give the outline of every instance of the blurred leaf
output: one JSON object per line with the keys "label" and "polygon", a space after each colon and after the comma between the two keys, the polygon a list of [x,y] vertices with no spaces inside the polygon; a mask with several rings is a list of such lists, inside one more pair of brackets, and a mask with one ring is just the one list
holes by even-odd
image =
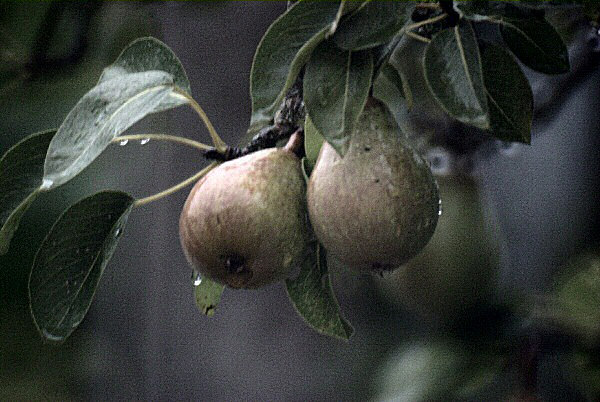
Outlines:
{"label": "blurred leaf", "polygon": [[410,345],[396,352],[388,361],[380,375],[376,400],[383,401],[393,400],[400,401],[452,400],[451,395],[464,373],[468,357],[466,351],[448,343],[434,340],[427,343]]}
{"label": "blurred leaf", "polygon": [[8,250],[11,239],[18,228],[20,220],[28,208],[37,197],[42,180],[44,161],[49,143],[57,130],[50,130],[34,134],[22,140],[7,151],[0,159],[0,255],[5,254]]}
{"label": "blurred leaf", "polygon": [[[373,96],[383,102],[387,105],[394,105],[400,102],[406,103],[408,108],[412,107],[412,95],[410,89],[407,84],[406,80],[402,79],[399,71],[387,62],[382,69],[380,75],[375,80],[373,87]],[[390,106],[387,107],[392,109]]]}
{"label": "blurred leaf", "polygon": [[425,51],[424,60],[425,77],[427,84],[438,103],[450,116],[464,123],[483,129],[488,129],[490,124],[482,74],[480,55],[474,31],[469,22],[463,20],[455,27],[443,30],[434,36]]}
{"label": "blurred leaf", "polygon": [[325,251],[316,241],[309,249],[301,270],[297,278],[286,280],[286,286],[289,297],[297,311],[307,324],[320,333],[340,339],[347,340],[351,337],[353,330],[349,323],[341,316],[338,304],[333,292],[327,266]]}
{"label": "blurred leaf", "polygon": [[202,313],[207,316],[210,317],[214,316],[216,308],[220,301],[225,286],[212,281],[206,278],[202,278],[200,283],[194,288],[195,301],[197,306]]}
{"label": "blurred leaf", "polygon": [[316,128],[340,155],[344,155],[353,129],[365,105],[369,92],[373,70],[373,61],[370,51],[353,52],[340,50],[330,40],[320,44],[315,50],[307,65],[304,80],[304,99],[307,112]]}
{"label": "blurred leaf", "polygon": [[60,216],[44,240],[35,257],[29,280],[29,294],[31,311],[36,327],[44,338],[51,341],[62,341],[68,337],[81,322],[88,311],[101,276],[114,251],[135,200],[125,193],[113,191],[103,191],[83,199],[70,207]]}
{"label": "blurred leaf", "polygon": [[482,49],[482,60],[483,74],[489,109],[491,130],[494,136],[504,141],[516,141],[529,144],[531,139],[531,128],[533,112],[533,95],[529,82],[512,56],[500,46],[487,43]]}
{"label": "blurred leaf", "polygon": [[323,136],[321,135],[312,122],[312,121],[308,115],[305,120],[304,133],[304,139],[305,153],[308,166],[311,170],[315,165],[322,145],[324,140]]}
{"label": "blurred leaf", "polygon": [[500,20],[502,37],[510,49],[519,59],[524,64],[534,70],[547,74],[559,74],[568,72],[570,68],[569,57],[567,48],[559,34],[548,22],[543,19],[535,18],[502,18]]}
{"label": "blurred leaf", "polygon": [[588,401],[597,401],[600,397],[600,362],[596,351],[592,351],[583,349],[577,349],[562,356],[561,363],[564,368],[563,371],[567,377],[586,397]]}
{"label": "blurred leaf", "polygon": [[51,189],[67,182],[88,166],[108,145],[112,139],[149,114],[166,110],[189,102],[183,96],[174,94],[174,90],[178,87],[189,93],[189,83],[180,62],[168,47],[154,38],[143,38],[134,42],[124,50],[115,63],[105,69],[97,85],[84,95],[69,113],[58,130],[49,147],[45,163],[42,189]]}
{"label": "blurred leaf", "polygon": [[395,400],[393,401],[481,400],[482,395],[490,396],[489,388],[495,380],[503,375],[502,371],[506,365],[506,359],[495,351],[493,346],[481,348],[470,345],[469,349],[462,344],[439,338],[430,338],[425,342],[411,343],[399,349],[391,355],[378,376],[378,393],[376,400],[381,401]]}
{"label": "blurred leaf", "polygon": [[305,0],[297,3],[289,9],[270,26],[258,46],[254,58],[250,75],[250,89],[252,101],[252,114],[249,132],[257,131],[270,121],[287,91],[293,84],[299,72],[310,56],[314,48],[324,39],[336,17],[339,7],[339,3],[334,1],[315,1]]}
{"label": "blurred leaf", "polygon": [[550,296],[549,315],[556,323],[583,342],[589,345],[596,345],[600,337],[600,251],[596,249],[583,253],[569,261],[567,265],[559,271],[563,273],[557,282]]}
{"label": "blurred leaf", "polygon": [[406,19],[406,10],[410,6],[410,2],[400,1],[368,1],[359,9],[343,21],[332,38],[336,45],[340,48],[346,50],[361,50],[377,46],[385,43],[391,40],[402,27]]}

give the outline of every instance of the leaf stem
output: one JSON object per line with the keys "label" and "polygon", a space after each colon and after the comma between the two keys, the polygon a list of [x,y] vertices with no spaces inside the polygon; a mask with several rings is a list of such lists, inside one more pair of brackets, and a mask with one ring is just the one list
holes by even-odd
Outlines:
{"label": "leaf stem", "polygon": [[208,130],[214,145],[217,150],[221,152],[225,152],[227,145],[221,138],[216,131],[214,127],[206,114],[199,104],[186,92],[180,88],[176,87],[174,90],[175,95],[183,98],[187,100],[192,108],[200,117]]}
{"label": "leaf stem", "polygon": [[406,34],[407,36],[424,43],[430,43],[431,41],[431,40],[427,38],[417,34],[411,31],[407,31]]}
{"label": "leaf stem", "polygon": [[171,142],[178,143],[202,150],[203,151],[208,151],[214,148],[210,146],[187,138],[164,134],[137,134],[133,135],[126,135],[115,137],[110,143],[119,143],[123,141],[136,141],[153,140],[166,141]]}
{"label": "leaf stem", "polygon": [[438,22],[448,17],[448,15],[444,13],[432,18],[427,19],[416,23],[405,26],[402,30],[405,32],[411,31],[420,27],[426,25]]}
{"label": "leaf stem", "polygon": [[165,197],[180,190],[193,183],[197,181],[209,172],[220,163],[218,162],[213,162],[207,166],[194,175],[176,185],[165,190],[150,196],[136,200],[134,203],[134,207],[138,207],[147,204]]}

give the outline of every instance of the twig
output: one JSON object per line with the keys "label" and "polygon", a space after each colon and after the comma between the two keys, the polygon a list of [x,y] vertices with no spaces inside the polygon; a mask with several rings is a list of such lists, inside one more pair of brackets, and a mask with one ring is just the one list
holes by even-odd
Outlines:
{"label": "twig", "polygon": [[249,144],[242,148],[236,147],[227,147],[222,151],[218,149],[211,149],[205,152],[205,158],[210,160],[225,161],[232,160],[259,150],[276,146],[278,142],[289,137],[298,130],[305,116],[302,88],[302,74],[300,74],[295,83],[286,95],[279,110],[276,114],[272,125],[263,128],[253,137]]}

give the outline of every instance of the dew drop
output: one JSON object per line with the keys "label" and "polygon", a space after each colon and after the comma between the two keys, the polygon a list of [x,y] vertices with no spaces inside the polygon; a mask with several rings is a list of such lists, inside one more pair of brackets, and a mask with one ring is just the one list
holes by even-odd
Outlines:
{"label": "dew drop", "polygon": [[198,286],[201,284],[202,280],[200,273],[196,270],[194,269],[192,272],[192,276],[193,284],[194,286]]}
{"label": "dew drop", "polygon": [[116,238],[120,236],[122,232],[122,229],[121,228],[117,228],[115,231],[114,236]]}
{"label": "dew drop", "polygon": [[444,149],[440,147],[430,148],[425,157],[429,164],[431,170],[434,175],[442,176],[447,175],[451,173],[451,155]]}
{"label": "dew drop", "polygon": [[120,146],[124,146],[128,144],[129,141],[126,139],[122,140],[119,143]]}
{"label": "dew drop", "polygon": [[140,141],[140,145],[146,145],[150,140],[149,138],[145,138]]}
{"label": "dew drop", "polygon": [[441,216],[442,214],[442,201],[440,198],[438,201],[438,216]]}

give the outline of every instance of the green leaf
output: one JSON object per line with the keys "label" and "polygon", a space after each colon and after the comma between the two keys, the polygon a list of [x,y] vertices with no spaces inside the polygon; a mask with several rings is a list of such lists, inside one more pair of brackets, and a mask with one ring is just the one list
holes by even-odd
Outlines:
{"label": "green leaf", "polygon": [[482,74],[481,61],[475,34],[470,22],[462,20],[456,27],[440,31],[427,46],[424,57],[424,67],[426,82],[439,105],[452,117],[464,123],[483,129],[488,129],[490,124]]}
{"label": "green leaf", "polygon": [[308,166],[310,171],[314,167],[316,162],[322,145],[324,140],[323,136],[321,135],[312,122],[312,121],[308,115],[305,120],[304,133],[304,139],[305,153]]}
{"label": "green leaf", "polygon": [[600,335],[600,248],[596,247],[578,255],[570,260],[559,272],[562,273],[555,285],[550,295],[550,302],[547,306],[550,310],[550,315],[556,323],[587,345],[596,345]]}
{"label": "green leaf", "polygon": [[364,4],[364,0],[342,0],[340,2],[336,16],[333,22],[330,27],[328,35],[334,34],[337,29],[342,18],[346,15],[356,10]]}
{"label": "green leaf", "polygon": [[501,26],[502,37],[510,49],[517,57],[524,64],[534,70],[547,74],[559,74],[568,72],[570,69],[569,57],[567,48],[558,32],[544,19],[536,18],[528,18],[524,19],[516,18],[502,18],[499,22]]}
{"label": "green leaf", "polygon": [[194,286],[195,301],[198,308],[203,314],[209,317],[214,316],[216,308],[220,302],[221,296],[224,290],[225,286],[212,281],[207,278],[201,278],[200,283]]}
{"label": "green leaf", "polygon": [[504,41],[521,62],[534,70],[548,74],[558,74],[568,72],[570,68],[568,52],[566,45],[557,31],[544,17],[544,10],[535,8],[532,4],[526,6],[505,2],[470,1],[457,3],[461,14],[474,21],[485,21],[498,24]]}
{"label": "green leaf", "polygon": [[31,311],[36,327],[45,339],[52,341],[62,341],[71,334],[81,322],[88,311],[100,278],[115,249],[133,205],[133,198],[124,193],[113,191],[102,191],[79,201],[64,212],[50,230],[36,254],[29,280],[29,295]]}
{"label": "green leaf", "polygon": [[373,70],[372,54],[368,51],[353,52],[340,50],[330,41],[324,41],[316,48],[310,60],[307,64],[304,79],[304,99],[307,112],[316,128],[323,136],[337,151],[340,155],[344,155],[353,129],[365,105],[369,92]]}
{"label": "green leaf", "polygon": [[0,256],[8,251],[10,241],[18,228],[20,220],[28,208],[37,197],[42,181],[44,161],[49,143],[57,130],[50,130],[34,134],[22,140],[7,151],[0,159]]}
{"label": "green leaf", "polygon": [[[167,45],[155,38],[151,37],[146,37],[137,39],[131,43],[123,50],[114,63],[104,69],[100,78],[97,84],[116,78],[122,78],[126,79],[127,74],[149,71],[163,71],[172,75],[174,84],[191,96],[191,87],[186,73],[179,59],[171,49]],[[163,110],[180,105],[181,101],[177,98],[167,97],[162,104]]]}
{"label": "green leaf", "polygon": [[327,266],[325,251],[316,241],[309,249],[301,270],[297,278],[286,280],[286,286],[289,297],[297,311],[307,324],[320,333],[341,339],[348,340],[353,332],[351,325],[341,316],[338,304],[333,292]]}
{"label": "green leaf", "polygon": [[190,94],[190,85],[184,70],[179,60],[167,46],[153,38],[141,38],[130,44],[121,54],[113,64],[104,70],[97,85],[84,95],[67,116],[50,144],[44,167],[43,189],[51,189],[67,182],[79,173],[104,151],[112,139],[149,114],[159,112],[185,104],[189,101],[176,92],[176,88]]}
{"label": "green leaf", "polygon": [[[401,73],[394,67],[387,62],[382,69],[380,75],[375,80],[373,87],[373,96],[388,105],[394,105],[398,103],[406,103],[409,108],[412,107],[412,94],[406,80],[401,77]],[[388,106],[391,110],[393,109],[389,106]]]}
{"label": "green leaf", "polygon": [[250,74],[250,89],[252,101],[252,114],[249,132],[254,132],[266,125],[273,117],[287,91],[293,84],[299,72],[310,56],[314,48],[324,39],[336,17],[339,6],[339,2],[329,1],[311,1],[305,0],[297,3],[288,10],[271,25],[263,37],[256,50]]}
{"label": "green leaf", "polygon": [[391,40],[402,27],[406,19],[406,10],[410,6],[410,2],[400,1],[368,1],[359,9],[342,22],[332,37],[333,40],[338,47],[345,50],[362,50],[383,44]]}
{"label": "green leaf", "polygon": [[[164,110],[164,102],[172,94],[175,87],[172,74],[161,71],[148,71],[146,72],[132,73],[102,82],[87,93],[69,113],[50,143],[44,167],[43,189],[52,189],[65,183],[77,175],[105,150],[113,139],[141,119],[151,113]],[[188,100],[172,97],[170,100],[180,105]]]}
{"label": "green leaf", "polygon": [[530,85],[518,64],[508,52],[498,45],[486,44],[482,49],[482,62],[483,74],[489,109],[491,130],[494,136],[504,141],[515,141],[529,144],[531,140],[531,128],[533,112],[533,95]]}

